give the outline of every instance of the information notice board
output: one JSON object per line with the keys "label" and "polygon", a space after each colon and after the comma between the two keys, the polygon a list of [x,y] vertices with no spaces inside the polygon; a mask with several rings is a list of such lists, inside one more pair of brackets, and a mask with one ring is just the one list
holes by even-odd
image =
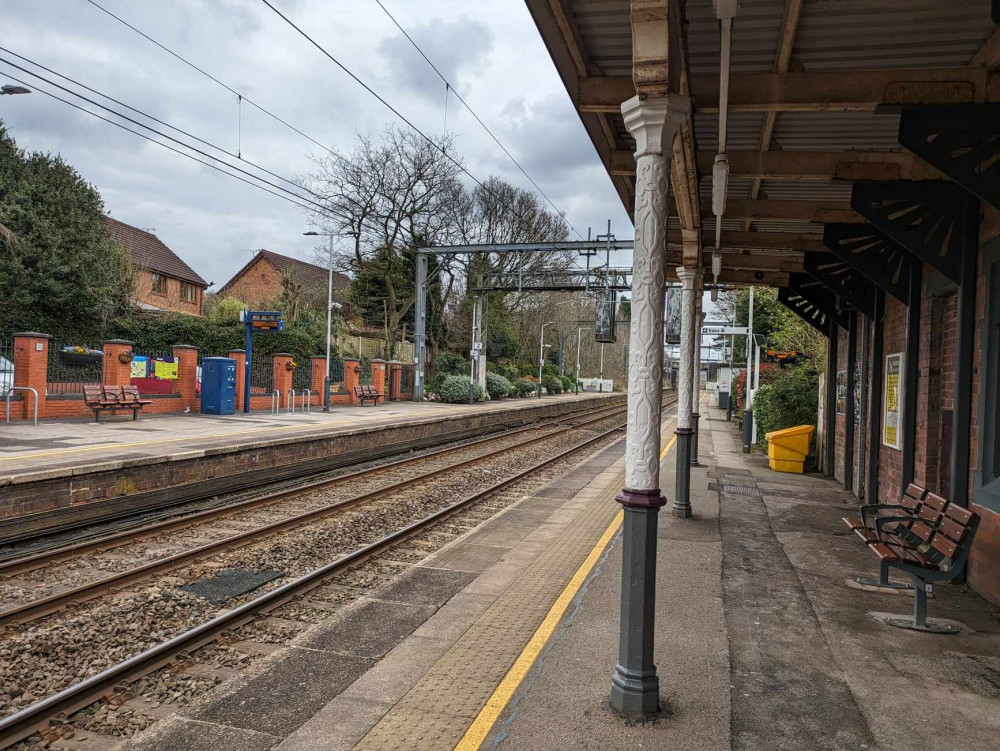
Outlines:
{"label": "information notice board", "polygon": [[886,356],[885,379],[883,405],[883,444],[896,449],[900,449],[901,405],[903,366],[903,353],[895,353]]}

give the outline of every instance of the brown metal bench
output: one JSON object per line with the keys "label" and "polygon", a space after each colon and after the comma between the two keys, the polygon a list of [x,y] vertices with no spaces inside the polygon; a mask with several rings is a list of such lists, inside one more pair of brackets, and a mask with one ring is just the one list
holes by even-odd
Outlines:
{"label": "brown metal bench", "polygon": [[[861,584],[898,589],[912,589],[914,593],[914,613],[912,619],[888,619],[890,624],[899,627],[936,633],[955,633],[959,629],[947,625],[927,622],[926,604],[928,592],[934,583],[955,580],[964,570],[980,519],[975,513],[952,503],[911,483],[899,504],[879,504],[862,507],[862,517],[845,517],[844,521],[865,543],[879,561],[879,576],[877,580],[858,578]],[[899,570],[912,580],[912,586],[889,581],[889,569]]]}
{"label": "brown metal bench", "polygon": [[83,387],[85,404],[95,413],[95,421],[99,423],[101,413],[108,410],[113,414],[119,410],[132,410],[133,416],[133,421],[137,420],[137,412],[152,401],[140,399],[137,387],[131,386],[111,386],[86,385]]}
{"label": "brown metal bench", "polygon": [[367,385],[355,385],[355,395],[359,400],[363,407],[366,401],[372,401],[376,407],[378,404],[378,400],[384,396],[375,390],[373,386]]}

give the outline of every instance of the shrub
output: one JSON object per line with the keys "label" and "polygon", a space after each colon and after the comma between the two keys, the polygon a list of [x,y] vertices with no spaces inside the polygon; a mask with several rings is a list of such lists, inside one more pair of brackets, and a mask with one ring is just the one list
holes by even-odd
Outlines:
{"label": "shrub", "polygon": [[508,363],[503,365],[500,372],[509,382],[513,383],[521,376],[518,366],[513,363]]}
{"label": "shrub", "polygon": [[557,394],[562,393],[563,388],[562,383],[556,375],[545,375],[542,380],[542,385],[549,394]]}
{"label": "shrub", "polygon": [[543,376],[549,375],[558,377],[558,366],[554,364],[549,363],[544,365],[542,370]]}
{"label": "shrub", "polygon": [[491,399],[498,399],[507,396],[511,389],[511,383],[504,377],[496,373],[486,372],[486,389]]}
{"label": "shrub", "polygon": [[818,377],[812,367],[795,367],[782,369],[758,389],[754,401],[754,415],[758,428],[758,443],[766,449],[765,434],[772,431],[803,425],[816,425],[818,402]]}
{"label": "shrub", "polygon": [[519,378],[513,385],[518,396],[528,396],[536,392],[537,387],[537,383],[527,378]]}
{"label": "shrub", "polygon": [[[449,403],[467,403],[469,399],[470,384],[471,382],[468,376],[452,375],[445,378],[438,391],[442,401]],[[475,401],[481,401],[483,398],[483,390],[477,383],[474,388],[474,397]]]}
{"label": "shrub", "polygon": [[574,378],[567,376],[561,376],[560,378],[562,385],[564,394],[573,391],[575,386]]}
{"label": "shrub", "polygon": [[447,375],[460,375],[467,374],[470,369],[469,362],[463,357],[455,353],[444,351],[439,351],[434,358],[433,367],[435,372]]}

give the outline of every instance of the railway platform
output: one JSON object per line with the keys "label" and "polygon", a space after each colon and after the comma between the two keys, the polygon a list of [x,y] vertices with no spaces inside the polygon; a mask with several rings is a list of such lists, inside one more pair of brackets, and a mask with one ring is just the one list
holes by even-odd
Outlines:
{"label": "railway platform", "polygon": [[0,425],[0,527],[27,515],[47,515],[55,525],[68,514],[98,513],[96,504],[120,504],[132,509],[158,505],[164,492],[176,495],[179,488],[198,488],[201,495],[235,490],[262,474],[280,480],[279,473],[301,475],[315,468],[347,464],[529,423],[625,402],[623,394],[584,394],[488,402],[472,405],[452,405],[437,403],[392,402],[376,407],[335,407],[329,412],[205,416],[194,414],[147,416],[136,422],[128,420],[58,422]]}
{"label": "railway platform", "polygon": [[[616,715],[606,704],[617,646],[621,567],[620,511],[613,499],[623,481],[622,441],[596,452],[563,476],[409,568],[399,580],[361,597],[261,660],[253,669],[218,688],[122,746],[130,751],[221,748],[302,751],[361,749],[509,749],[513,750],[671,748],[698,749],[860,749],[995,748],[1000,732],[1000,613],[964,585],[935,587],[931,615],[961,623],[962,633],[948,637],[889,628],[877,615],[886,611],[905,613],[912,609],[909,597],[851,589],[845,580],[870,573],[870,558],[855,536],[843,533],[840,518],[853,502],[840,485],[814,476],[777,474],[759,456],[742,454],[735,428],[714,408],[703,409],[700,464],[692,470],[693,519],[660,514],[655,645],[663,708],[659,716],[638,723]],[[662,487],[673,487],[673,443],[664,444]],[[664,423],[664,436],[673,435],[674,420]]]}

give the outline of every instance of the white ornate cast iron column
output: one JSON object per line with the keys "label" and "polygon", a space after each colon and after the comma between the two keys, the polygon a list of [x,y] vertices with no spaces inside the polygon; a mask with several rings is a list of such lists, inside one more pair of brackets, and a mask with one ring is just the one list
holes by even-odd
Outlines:
{"label": "white ornate cast iron column", "polygon": [[660,421],[663,359],[662,332],[666,278],[666,240],[670,173],[669,160],[675,133],[691,111],[688,99],[671,95],[659,98],[634,97],[621,105],[625,124],[635,139],[637,168],[628,387],[628,402],[624,488],[616,499],[624,506],[623,559],[619,657],[612,681],[611,706],[625,713],[651,713],[658,710],[659,686],[653,656],[657,515],[665,502],[659,487]]}
{"label": "white ornate cast iron column", "polygon": [[678,389],[677,439],[676,452],[675,497],[672,506],[673,516],[685,518],[692,516],[690,500],[690,477],[692,426],[692,418],[697,392],[694,387],[696,377],[700,378],[694,365],[695,355],[697,293],[703,272],[701,268],[679,267],[676,272],[682,284],[681,317],[681,335]]}

